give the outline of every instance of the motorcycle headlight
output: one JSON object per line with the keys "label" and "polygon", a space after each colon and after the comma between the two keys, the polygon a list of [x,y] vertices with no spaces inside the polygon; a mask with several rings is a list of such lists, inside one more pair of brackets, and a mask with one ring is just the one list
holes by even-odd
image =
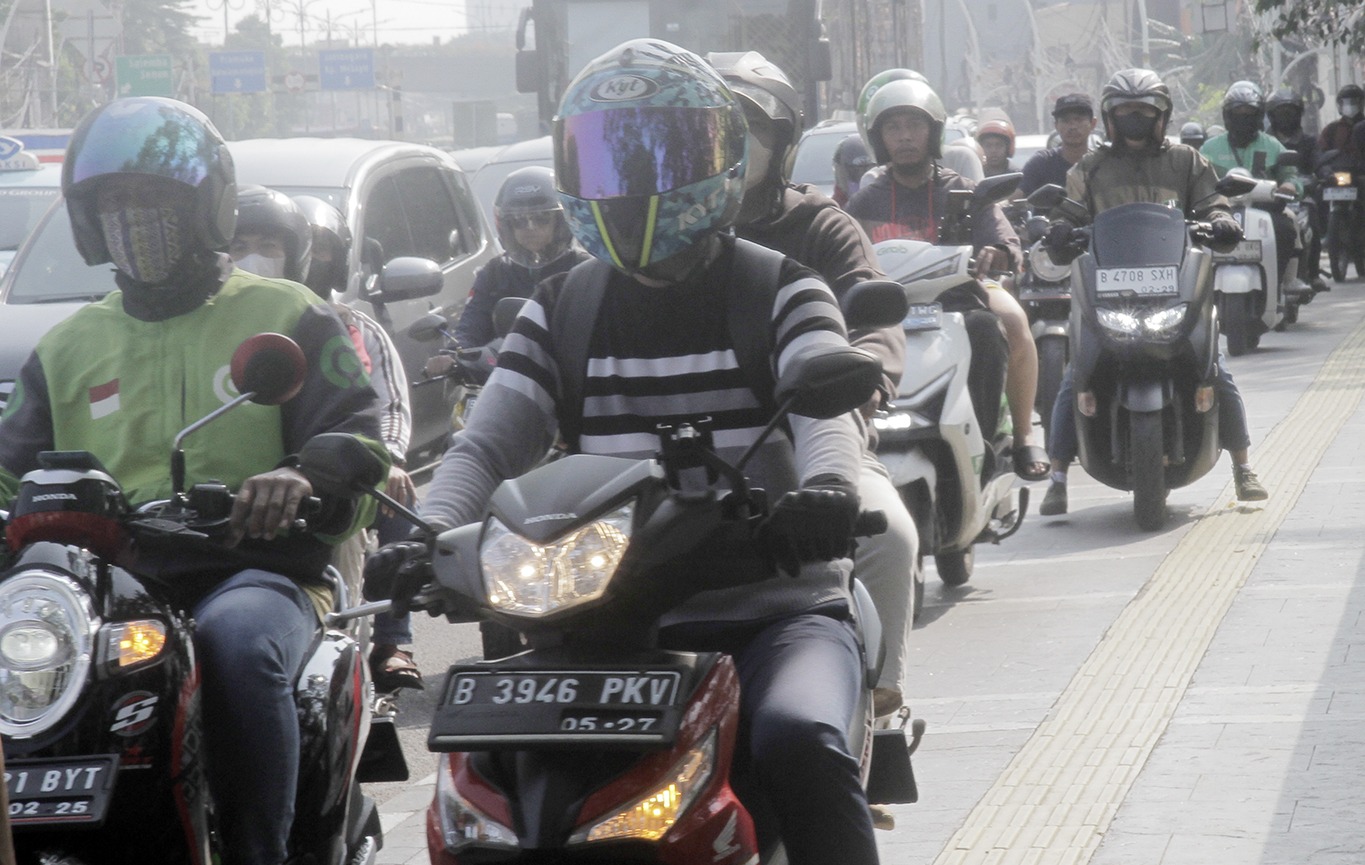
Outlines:
{"label": "motorcycle headlight", "polygon": [[1352,185],[1352,174],[1349,172],[1335,172],[1335,179],[1337,186],[1348,186]]}
{"label": "motorcycle headlight", "polygon": [[1029,269],[1041,280],[1049,282],[1060,282],[1069,278],[1071,270],[1070,265],[1060,265],[1053,261],[1041,240],[1033,245],[1029,252],[1028,263]]}
{"label": "motorcycle headlight", "polygon": [[654,841],[660,839],[684,814],[699,794],[706,788],[714,769],[718,730],[713,727],[704,738],[678,760],[658,786],[625,807],[575,832],[569,839],[570,844],[633,838]]}
{"label": "motorcycle headlight", "polygon": [[93,639],[96,626],[85,591],[68,578],[44,571],[23,571],[0,584],[0,733],[19,739],[34,736],[50,728],[60,720],[79,697],[90,664]]}
{"label": "motorcycle headlight", "polygon": [[965,253],[959,253],[944,260],[926,267],[899,280],[903,284],[908,284],[919,281],[925,281],[947,277],[957,272],[961,267]]}
{"label": "motorcycle headlight", "polygon": [[1182,303],[1175,306],[1153,312],[1146,315],[1143,321],[1144,328],[1151,334],[1162,335],[1177,328],[1184,319],[1188,305]]}
{"label": "motorcycle headlight", "polygon": [[1142,320],[1131,311],[1096,308],[1097,321],[1107,330],[1122,336],[1136,336],[1142,331]]}
{"label": "motorcycle headlight", "polygon": [[601,598],[629,543],[634,504],[630,504],[574,532],[555,543],[539,545],[516,534],[496,518],[491,519],[481,545],[480,558],[485,588],[490,605],[496,609],[519,615],[538,616]]}

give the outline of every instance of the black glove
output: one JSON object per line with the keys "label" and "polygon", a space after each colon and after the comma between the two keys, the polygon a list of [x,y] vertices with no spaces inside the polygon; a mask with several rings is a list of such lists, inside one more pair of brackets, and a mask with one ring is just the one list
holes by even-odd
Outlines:
{"label": "black glove", "polygon": [[1216,252],[1223,253],[1232,251],[1243,238],[1243,229],[1241,225],[1229,217],[1218,217],[1211,222],[1211,234],[1210,247]]}
{"label": "black glove", "polygon": [[424,542],[402,541],[386,545],[367,558],[364,568],[363,595],[368,602],[389,599],[393,602],[393,613],[398,616],[409,611],[411,601],[433,578],[428,547]]}
{"label": "black glove", "polygon": [[1059,220],[1051,225],[1044,240],[1044,246],[1054,263],[1067,266],[1086,250],[1089,240],[1089,234],[1085,230]]}
{"label": "black glove", "polygon": [[785,494],[777,503],[766,524],[769,548],[780,567],[793,577],[798,575],[801,563],[842,558],[851,554],[854,528],[859,512],[859,499],[853,485],[835,479],[824,482],[815,482]]}

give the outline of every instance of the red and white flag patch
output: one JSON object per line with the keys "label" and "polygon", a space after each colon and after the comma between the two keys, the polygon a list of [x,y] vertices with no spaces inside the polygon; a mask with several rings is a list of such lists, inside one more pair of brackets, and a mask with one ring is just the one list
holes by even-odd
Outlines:
{"label": "red and white flag patch", "polygon": [[91,419],[100,419],[120,409],[119,390],[119,379],[115,378],[109,382],[89,389]]}

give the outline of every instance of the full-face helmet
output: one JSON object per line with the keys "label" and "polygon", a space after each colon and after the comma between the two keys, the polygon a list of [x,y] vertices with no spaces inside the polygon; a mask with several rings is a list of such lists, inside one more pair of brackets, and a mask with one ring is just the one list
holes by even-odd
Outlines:
{"label": "full-face helmet", "polygon": [[833,157],[834,186],[843,190],[845,195],[851,196],[859,190],[862,178],[875,164],[860,135],[853,133],[844,138],[836,148]]}
{"label": "full-face helmet", "polygon": [[345,292],[348,282],[348,264],[352,235],[341,213],[328,202],[313,196],[302,195],[294,197],[294,202],[304,215],[312,229],[312,259],[304,282],[323,299],[330,299],[332,291]]}
{"label": "full-face helmet", "polygon": [[[1153,70],[1133,68],[1117,72],[1104,87],[1101,94],[1101,112],[1109,140],[1118,143],[1129,138],[1136,140],[1144,139],[1150,144],[1159,144],[1162,140],[1172,112],[1173,105],[1168,87]],[[1115,119],[1115,111],[1119,106],[1134,103],[1153,106],[1157,111],[1156,121],[1144,130],[1138,130],[1135,125],[1127,129],[1119,129]],[[1135,131],[1143,131],[1142,136],[1128,134]]]}

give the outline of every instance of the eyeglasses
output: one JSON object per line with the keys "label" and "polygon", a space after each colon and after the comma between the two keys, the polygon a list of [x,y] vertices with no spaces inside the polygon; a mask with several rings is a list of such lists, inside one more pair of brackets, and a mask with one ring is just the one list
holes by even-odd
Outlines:
{"label": "eyeglasses", "polygon": [[554,221],[554,214],[546,212],[507,216],[508,223],[515,229],[542,228],[552,225]]}

